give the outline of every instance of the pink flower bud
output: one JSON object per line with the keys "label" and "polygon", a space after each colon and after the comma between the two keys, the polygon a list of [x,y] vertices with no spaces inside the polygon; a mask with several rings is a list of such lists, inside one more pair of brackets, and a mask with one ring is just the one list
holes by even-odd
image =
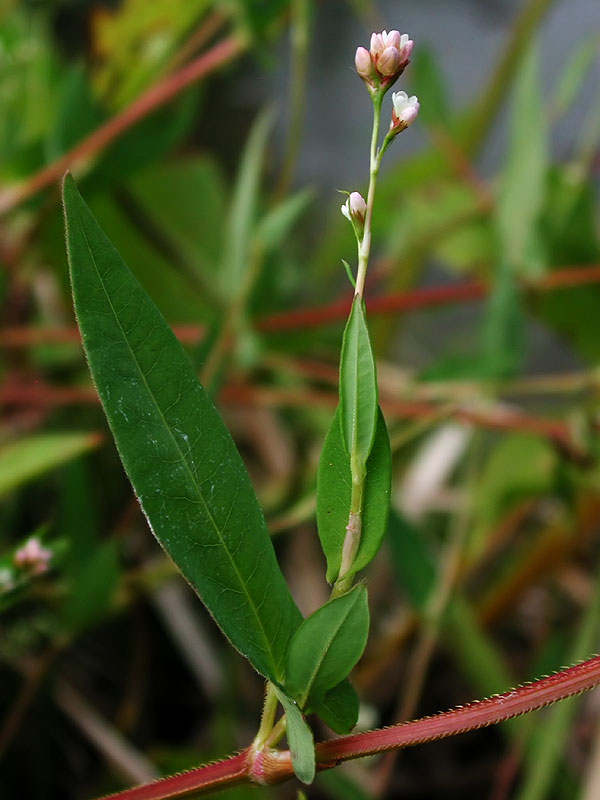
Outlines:
{"label": "pink flower bud", "polygon": [[387,77],[394,75],[398,72],[400,61],[400,52],[394,47],[387,47],[379,57],[377,64],[377,70],[382,76]]}
{"label": "pink flower bud", "polygon": [[[394,47],[400,51],[402,38],[398,30],[391,30],[387,35],[387,41],[384,42],[387,47]],[[403,36],[407,36],[405,33]]]}
{"label": "pink flower bud", "polygon": [[382,53],[385,48],[382,34],[373,33],[371,37],[370,44],[370,52],[374,59],[381,53]]}
{"label": "pink flower bud", "polygon": [[358,75],[365,80],[370,80],[372,71],[372,65],[370,53],[363,47],[358,47],[355,56],[355,65]]}

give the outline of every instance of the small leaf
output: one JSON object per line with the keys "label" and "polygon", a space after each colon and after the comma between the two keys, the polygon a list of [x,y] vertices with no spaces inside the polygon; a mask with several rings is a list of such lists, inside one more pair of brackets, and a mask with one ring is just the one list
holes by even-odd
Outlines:
{"label": "small leaf", "polygon": [[328,692],[347,676],[362,654],[367,640],[369,625],[369,615],[366,589],[364,585],[358,585],[346,594],[329,601],[303,621],[290,642],[287,658],[285,686],[287,693],[297,700],[302,709],[308,701],[319,702]]}
{"label": "small leaf", "polygon": [[89,365],[122,460],[155,536],[197,592],[229,640],[265,677],[282,682],[288,642],[301,619],[278,566],[268,532],[246,470],[228,431],[195,375],[191,363],[162,316],[122,260],[79,195],[72,177],[66,176],[64,190],[68,250],[76,312]]}
{"label": "small leaf", "polygon": [[301,711],[295,701],[276,688],[277,696],[286,714],[286,734],[288,742],[293,770],[297,778],[305,784],[310,784],[314,780],[315,772],[315,758],[313,733],[303,716]]}
{"label": "small leaf", "polygon": [[364,305],[360,297],[355,296],[350,314],[344,333],[340,363],[340,403],[342,432],[348,454],[355,453],[360,465],[365,465],[373,444],[376,426],[377,412],[377,389],[375,364],[365,317]]}
{"label": "small leaf", "polygon": [[[351,471],[340,428],[340,411],[338,407],[322,448],[317,477],[317,519],[320,541],[327,560],[327,580],[332,584],[337,578],[340,567],[346,526],[348,521],[351,498]],[[358,551],[349,574],[354,574],[365,567],[374,557],[378,551],[386,529],[391,494],[391,453],[388,433],[383,414],[379,411],[374,442],[367,464],[363,498],[361,539]]]}
{"label": "small leaf", "polygon": [[321,701],[311,706],[307,713],[316,713],[323,722],[335,732],[339,734],[347,734],[354,728],[357,722],[359,713],[359,701],[356,692],[348,680],[344,680],[329,690]]}

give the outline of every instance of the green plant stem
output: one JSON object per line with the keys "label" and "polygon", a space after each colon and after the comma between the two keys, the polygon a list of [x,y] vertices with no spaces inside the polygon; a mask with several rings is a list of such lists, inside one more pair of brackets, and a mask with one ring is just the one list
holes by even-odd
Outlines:
{"label": "green plant stem", "polygon": [[266,744],[273,730],[276,711],[278,703],[274,685],[268,680],[265,689],[265,696],[260,725],[252,746],[256,750],[261,750]]}
{"label": "green plant stem", "polygon": [[358,251],[358,263],[355,294],[362,298],[371,245],[371,225],[376,185],[380,162],[380,154],[377,150],[377,144],[383,95],[379,93],[373,97],[373,127],[370,152],[370,176],[368,194],[366,203],[367,207],[365,215],[364,232]]}
{"label": "green plant stem", "polygon": [[[352,576],[347,574],[352,566],[360,545],[362,522],[362,501],[366,470],[365,464],[358,457],[355,431],[350,456],[352,487],[351,502],[348,522],[342,550],[342,556],[339,575],[331,594],[332,598],[338,597],[350,589],[352,582]],[[370,149],[370,175],[363,232],[362,237],[358,239],[358,262],[355,289],[355,296],[362,301],[371,245],[371,224],[377,178],[381,159],[382,151],[377,148],[383,93],[379,92],[372,97],[373,107],[373,125]]]}

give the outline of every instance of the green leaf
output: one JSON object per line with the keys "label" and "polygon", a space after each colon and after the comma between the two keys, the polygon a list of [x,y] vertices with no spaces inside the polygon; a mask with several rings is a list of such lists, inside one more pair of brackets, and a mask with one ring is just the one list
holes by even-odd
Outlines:
{"label": "green leaf", "polygon": [[72,460],[83,453],[96,447],[102,439],[97,433],[83,432],[69,432],[65,433],[49,433],[32,435],[6,445],[0,448],[0,496],[14,489],[44,473]]}
{"label": "green leaf", "polygon": [[511,113],[507,159],[503,174],[498,197],[496,219],[500,248],[500,263],[506,261],[518,274],[530,277],[539,275],[541,268],[537,232],[537,227],[546,192],[546,176],[548,160],[548,138],[546,118],[541,96],[538,68],[539,55],[537,47],[531,47],[524,57],[519,71]]}
{"label": "green leaf", "polygon": [[115,541],[107,541],[90,554],[87,561],[74,576],[63,612],[63,619],[68,629],[73,632],[78,632],[84,630],[100,620],[109,610],[114,592],[118,584],[119,572],[118,552]]}
{"label": "green leaf", "polygon": [[364,305],[360,297],[355,296],[344,334],[340,362],[340,403],[342,431],[348,454],[355,453],[360,465],[365,465],[373,444],[377,418],[377,389],[375,364],[365,317]]}
{"label": "green leaf", "polygon": [[433,51],[426,47],[419,47],[412,65],[412,83],[414,92],[419,98],[422,108],[420,116],[425,123],[429,124],[444,125],[447,129],[450,117],[450,112],[447,100],[449,93],[440,65]]}
{"label": "green leaf", "polygon": [[278,248],[283,242],[293,226],[306,209],[315,194],[311,188],[306,188],[287,198],[266,213],[258,225],[256,231],[256,238],[265,250],[270,251]]}
{"label": "green leaf", "polygon": [[311,700],[318,702],[323,699],[326,693],[346,677],[360,658],[366,644],[369,627],[369,616],[366,586],[358,585],[346,594],[329,601],[303,621],[291,641],[287,656],[285,687],[288,694],[295,698],[302,709]]}
{"label": "green leaf", "polygon": [[315,758],[313,733],[296,702],[276,687],[276,694],[286,714],[286,734],[288,742],[293,770],[297,778],[305,784],[310,784],[314,780],[315,772]]}
{"label": "green leaf", "polygon": [[553,110],[556,116],[561,116],[569,110],[589,71],[596,61],[600,45],[600,39],[597,32],[584,38],[574,49],[561,73],[558,83],[554,91]]}
{"label": "green leaf", "polygon": [[312,705],[307,712],[317,714],[323,722],[335,732],[339,734],[347,734],[354,728],[357,722],[359,713],[359,701],[356,692],[348,680],[344,680],[328,691],[320,702]]}
{"label": "green leaf", "polygon": [[[317,479],[317,522],[321,545],[327,560],[327,580],[332,584],[337,578],[341,563],[343,545],[349,516],[352,487],[351,472],[347,453],[343,442],[340,424],[340,411],[338,407],[323,446],[320,458]],[[349,574],[353,574],[364,568],[374,557],[378,551],[386,529],[390,501],[391,483],[391,454],[389,438],[384,418],[379,409],[373,448],[367,462],[363,498],[361,539],[358,551]]]}
{"label": "green leaf", "polygon": [[255,221],[262,169],[269,135],[273,124],[273,114],[270,110],[262,113],[252,127],[244,152],[233,195],[226,232],[225,250],[219,277],[221,292],[224,298],[234,297],[239,293],[248,264],[252,231]]}
{"label": "green leaf", "polygon": [[263,675],[275,681],[282,681],[287,644],[301,618],[279,569],[268,533],[245,467],[225,426],[197,379],[190,362],[163,318],[122,260],[82,200],[71,176],[66,177],[63,191],[67,228],[67,239],[75,307],[90,368],[122,460],[155,536],[197,592],[229,640]]}

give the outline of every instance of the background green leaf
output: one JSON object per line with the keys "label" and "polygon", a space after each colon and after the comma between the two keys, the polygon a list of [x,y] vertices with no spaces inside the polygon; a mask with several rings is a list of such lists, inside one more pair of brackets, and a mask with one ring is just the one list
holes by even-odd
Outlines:
{"label": "background green leaf", "polygon": [[0,448],[0,496],[31,480],[41,474],[73,459],[98,445],[100,438],[97,433],[83,432],[63,432],[32,435],[6,445]]}
{"label": "background green leaf", "polygon": [[122,459],[153,532],[199,595],[230,641],[264,676],[281,681],[288,641],[300,618],[276,561],[268,533],[245,468],[231,438],[209,398],[199,384],[188,359],[163,318],[123,262],[81,198],[70,175],[63,185],[68,247],[76,312],[91,370]]}
{"label": "background green leaf", "polygon": [[[317,519],[320,541],[327,560],[327,580],[332,584],[336,579],[340,570],[342,551],[351,500],[351,473],[348,457],[342,437],[340,422],[340,411],[338,406],[323,446],[319,463],[317,482]],[[366,477],[363,493],[362,525],[360,546],[349,574],[354,574],[365,567],[374,557],[378,551],[386,529],[391,489],[391,454],[389,438],[384,418],[379,409],[375,438],[367,464]]]}
{"label": "background green leaf", "polygon": [[364,585],[357,585],[345,595],[331,600],[317,610],[301,623],[290,643],[287,656],[285,687],[287,692],[296,699],[302,708],[312,699],[319,702],[325,694],[347,676],[360,657],[366,644],[369,626],[369,615],[366,589]]}

